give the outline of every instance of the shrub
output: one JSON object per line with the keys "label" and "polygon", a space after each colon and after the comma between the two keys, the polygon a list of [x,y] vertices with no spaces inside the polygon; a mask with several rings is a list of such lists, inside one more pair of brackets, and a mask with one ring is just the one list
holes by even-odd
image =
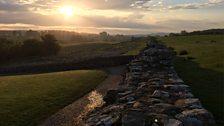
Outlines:
{"label": "shrub", "polygon": [[173,51],[176,50],[172,47],[169,47],[167,48]]}
{"label": "shrub", "polygon": [[17,57],[19,53],[16,51],[17,49],[18,51],[21,46],[14,42],[5,38],[0,38],[0,59],[2,60],[9,59]]}
{"label": "shrub", "polygon": [[22,46],[23,48],[24,56],[44,56],[55,55],[59,52],[60,48],[60,46],[57,42],[57,41],[53,35],[48,34],[41,37],[42,40],[41,41],[36,39],[29,39],[24,41]]}
{"label": "shrub", "polygon": [[28,39],[23,42],[24,43],[17,43],[4,38],[0,38],[0,60],[7,60],[24,57],[39,56],[44,56],[55,55],[59,52],[60,48],[60,46],[57,42],[57,41],[53,35],[48,35],[50,34],[42,36],[42,40],[34,39]]}
{"label": "shrub", "polygon": [[49,34],[45,35],[41,37],[43,42],[43,47],[45,48],[43,48],[46,55],[56,55],[60,50],[60,45],[58,44],[56,38],[52,35]]}
{"label": "shrub", "polygon": [[189,56],[186,58],[189,60],[194,60],[196,58]]}
{"label": "shrub", "polygon": [[185,50],[181,50],[183,51],[180,51],[179,55],[187,55],[188,53],[189,52]]}
{"label": "shrub", "polygon": [[210,43],[216,43],[216,41],[215,40],[211,40]]}
{"label": "shrub", "polygon": [[43,45],[42,42],[38,41],[40,40],[34,39],[27,39],[29,40],[25,40],[23,43],[22,48],[23,52],[23,56],[39,56],[43,55],[42,53],[42,49]]}

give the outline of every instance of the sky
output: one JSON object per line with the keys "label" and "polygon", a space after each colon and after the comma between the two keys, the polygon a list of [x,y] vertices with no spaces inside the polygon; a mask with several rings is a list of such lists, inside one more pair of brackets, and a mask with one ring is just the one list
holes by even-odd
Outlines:
{"label": "sky", "polygon": [[30,29],[37,30],[67,30],[71,31],[95,33],[102,31],[108,32],[112,34],[145,34],[163,32],[178,32],[182,30],[192,31],[195,30],[200,30],[214,28],[224,28],[224,0],[0,0],[0,30],[26,30]]}

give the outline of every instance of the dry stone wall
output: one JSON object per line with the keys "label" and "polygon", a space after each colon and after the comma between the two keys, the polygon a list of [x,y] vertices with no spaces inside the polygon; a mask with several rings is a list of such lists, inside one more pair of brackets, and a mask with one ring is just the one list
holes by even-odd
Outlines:
{"label": "dry stone wall", "polygon": [[104,98],[105,104],[103,107],[99,108],[88,114],[85,120],[86,126],[211,126],[215,125],[214,119],[211,113],[204,109],[199,99],[194,97],[189,86],[181,79],[178,76],[173,67],[171,62],[172,58],[175,54],[172,50],[158,43],[150,42],[145,50],[141,53],[139,57],[135,59],[128,64],[128,71],[123,82],[121,83],[119,87],[115,89],[109,90]]}

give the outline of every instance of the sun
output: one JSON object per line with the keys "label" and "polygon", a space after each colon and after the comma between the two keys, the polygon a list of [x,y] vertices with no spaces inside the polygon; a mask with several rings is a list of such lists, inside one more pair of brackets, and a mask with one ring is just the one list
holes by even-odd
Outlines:
{"label": "sun", "polygon": [[74,8],[70,6],[63,6],[59,7],[59,12],[67,17],[70,17],[74,15]]}

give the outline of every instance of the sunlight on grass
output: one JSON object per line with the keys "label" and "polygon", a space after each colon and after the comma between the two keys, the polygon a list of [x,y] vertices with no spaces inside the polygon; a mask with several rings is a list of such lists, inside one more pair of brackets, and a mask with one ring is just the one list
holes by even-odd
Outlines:
{"label": "sunlight on grass", "polygon": [[105,72],[93,70],[82,70],[78,71],[69,71],[53,73],[44,74],[26,75],[12,76],[0,77],[0,126],[34,126],[44,119],[48,117],[56,112],[61,108],[71,103],[76,99],[80,97],[85,94],[91,90],[97,85],[104,80],[107,75]]}
{"label": "sunlight on grass", "polygon": [[[190,53],[184,56],[180,56],[175,59],[175,66],[178,73],[192,88],[195,95],[200,98],[204,106],[213,113],[219,124],[223,124],[223,118],[224,110],[222,109],[224,104],[222,95],[223,91],[224,80],[224,59],[223,61],[224,53],[223,51],[224,47],[224,35],[196,35],[192,36],[186,36],[164,37],[160,38],[163,42],[169,46],[174,47],[178,54],[182,50],[186,50]],[[186,61],[187,57],[193,57],[194,59]]]}

